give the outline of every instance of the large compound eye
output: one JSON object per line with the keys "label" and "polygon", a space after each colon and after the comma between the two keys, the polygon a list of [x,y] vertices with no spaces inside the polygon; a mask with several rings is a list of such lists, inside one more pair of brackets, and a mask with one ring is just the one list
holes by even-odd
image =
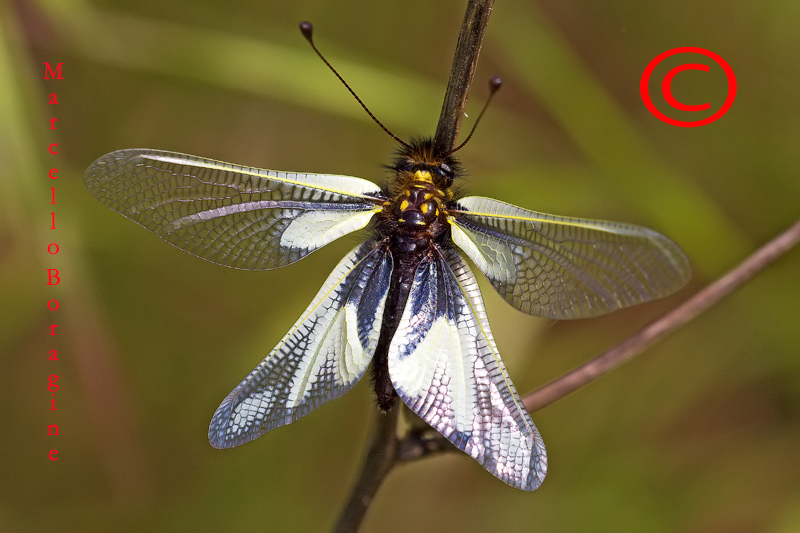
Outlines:
{"label": "large compound eye", "polygon": [[415,163],[413,160],[408,159],[400,161],[395,165],[395,170],[400,172],[411,171],[415,168]]}
{"label": "large compound eye", "polygon": [[450,187],[452,184],[454,179],[454,175],[452,170],[449,165],[445,163],[441,163],[441,164],[437,166],[437,173],[444,177],[446,179],[447,187]]}

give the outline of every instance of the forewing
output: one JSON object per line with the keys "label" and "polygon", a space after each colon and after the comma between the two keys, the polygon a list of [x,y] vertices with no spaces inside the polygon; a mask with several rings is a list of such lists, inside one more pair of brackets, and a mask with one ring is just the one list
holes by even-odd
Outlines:
{"label": "forewing", "polygon": [[378,210],[382,194],[378,186],[366,180],[346,176],[282,172],[235,165],[194,156],[156,150],[132,149],[113,152],[100,157],[89,166],[84,176],[87,187],[102,203],[153,232],[180,249],[215,263],[235,268],[257,270],[276,268],[290,264],[343,235],[364,227]]}
{"label": "forewing", "polygon": [[685,285],[691,276],[689,262],[682,250],[672,240],[652,230],[634,225],[605,221],[563,217],[530,211],[488,198],[468,197],[459,201],[456,209],[449,209],[453,241],[472,259],[504,299],[517,309],[530,314],[558,319],[579,318],[601,315],[629,306],[667,296]]}
{"label": "forewing", "polygon": [[281,341],[253,371],[228,395],[215,412],[209,430],[209,440],[214,448],[228,448],[246,443],[273,429],[296,421],[321,405],[339,396],[351,388],[363,374],[372,359],[380,332],[385,302],[391,279],[392,256],[384,247],[377,247],[373,241],[369,241],[348,254],[335,268],[309,306]]}
{"label": "forewing", "polygon": [[444,257],[436,255],[424,260],[417,269],[406,306],[389,350],[388,365],[393,385],[399,396],[417,415],[501,480],[521,490],[536,490],[546,476],[547,462],[543,441],[508,376],[499,355],[491,333],[475,277],[460,256],[452,250],[443,250]]}

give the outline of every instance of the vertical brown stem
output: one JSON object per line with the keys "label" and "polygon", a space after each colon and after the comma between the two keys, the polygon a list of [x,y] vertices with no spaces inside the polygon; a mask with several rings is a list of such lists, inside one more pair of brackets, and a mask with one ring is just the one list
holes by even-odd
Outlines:
{"label": "vertical brown stem", "polygon": [[357,531],[367,512],[383,480],[396,463],[396,450],[398,441],[396,433],[398,416],[400,409],[399,402],[396,398],[393,407],[385,413],[376,409],[373,432],[370,438],[360,476],[334,528],[336,533],[344,533]]}
{"label": "vertical brown stem", "polygon": [[[458,41],[444,103],[434,139],[435,145],[445,151],[453,149],[460,128],[483,39],[494,0],[469,0]],[[382,482],[397,462],[397,423],[400,406],[398,400],[389,412],[378,414],[374,432],[369,442],[361,472],[353,490],[336,523],[334,532],[353,532],[358,530]]]}
{"label": "vertical brown stem", "polygon": [[435,146],[444,151],[452,149],[455,144],[466,108],[469,92],[471,86],[484,36],[493,6],[494,0],[469,0],[457,45],[444,102],[434,139]]}

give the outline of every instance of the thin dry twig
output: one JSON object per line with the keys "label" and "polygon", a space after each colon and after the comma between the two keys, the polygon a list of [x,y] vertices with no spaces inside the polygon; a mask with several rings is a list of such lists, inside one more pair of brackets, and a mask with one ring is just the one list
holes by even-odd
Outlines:
{"label": "thin dry twig", "polygon": [[800,242],[800,219],[795,224],[757,250],[736,267],[700,291],[680,305],[620,343],[563,376],[532,392],[523,398],[526,408],[530,411],[535,411],[550,404],[594,380],[616,367],[631,359],[672,331],[685,324],[722,299],[754,276],[768,265]]}
{"label": "thin dry twig", "polygon": [[356,531],[363,520],[383,480],[394,466],[398,441],[396,433],[399,411],[398,398],[391,409],[385,413],[376,409],[376,416],[373,432],[368,445],[361,474],[336,524],[334,531],[340,533]]}
{"label": "thin dry twig", "polygon": [[[478,58],[494,0],[469,0],[459,37],[444,102],[434,139],[434,143],[445,151],[453,148],[459,132]],[[368,446],[362,470],[350,496],[339,517],[334,530],[338,532],[357,531],[382,481],[395,465],[399,455],[408,457],[408,448],[425,451],[424,443],[433,440],[419,436],[416,440],[408,440],[417,434],[413,432],[404,439],[406,445],[402,455],[396,452],[399,442],[396,434],[399,406],[396,400],[394,407],[387,414],[379,413],[375,429]],[[414,446],[408,446],[412,441]]]}
{"label": "thin dry twig", "polygon": [[465,112],[471,85],[474,75],[483,39],[494,2],[494,0],[469,0],[464,19],[458,40],[444,102],[434,139],[434,145],[448,151],[454,147]]}

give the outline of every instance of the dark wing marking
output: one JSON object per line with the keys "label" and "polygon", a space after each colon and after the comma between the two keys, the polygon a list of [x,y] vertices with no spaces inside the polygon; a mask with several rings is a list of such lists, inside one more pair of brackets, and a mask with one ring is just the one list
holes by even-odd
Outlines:
{"label": "dark wing marking", "polygon": [[562,217],[530,211],[488,198],[468,197],[459,201],[456,209],[450,209],[453,241],[471,258],[505,300],[517,309],[530,314],[558,319],[579,318],[601,315],[629,306],[667,296],[684,286],[690,278],[690,265],[684,253],[672,240],[650,229],[628,224],[595,220]]}
{"label": "dark wing marking", "polygon": [[536,490],[546,476],[547,462],[544,444],[539,434],[505,370],[491,333],[476,279],[462,258],[454,250],[443,250],[444,257],[435,254],[424,260],[417,269],[407,303],[395,335],[390,345],[388,361],[392,383],[398,394],[417,415],[501,480],[521,490]]}
{"label": "dark wing marking", "polygon": [[209,440],[215,448],[228,448],[246,443],[273,429],[296,421],[321,405],[341,395],[352,387],[363,374],[372,359],[378,339],[393,266],[391,253],[382,246],[376,247],[375,241],[368,241],[348,254],[335,268],[309,306],[286,335],[258,366],[228,395],[215,412],[209,430]]}
{"label": "dark wing marking", "polygon": [[335,175],[280,172],[235,165],[194,156],[156,150],[130,149],[109,153],[94,161],[85,172],[84,179],[88,188],[102,203],[153,232],[180,249],[215,263],[235,268],[257,270],[276,268],[290,264],[347,233],[363,228],[380,208],[381,191],[377,185],[359,178]]}

